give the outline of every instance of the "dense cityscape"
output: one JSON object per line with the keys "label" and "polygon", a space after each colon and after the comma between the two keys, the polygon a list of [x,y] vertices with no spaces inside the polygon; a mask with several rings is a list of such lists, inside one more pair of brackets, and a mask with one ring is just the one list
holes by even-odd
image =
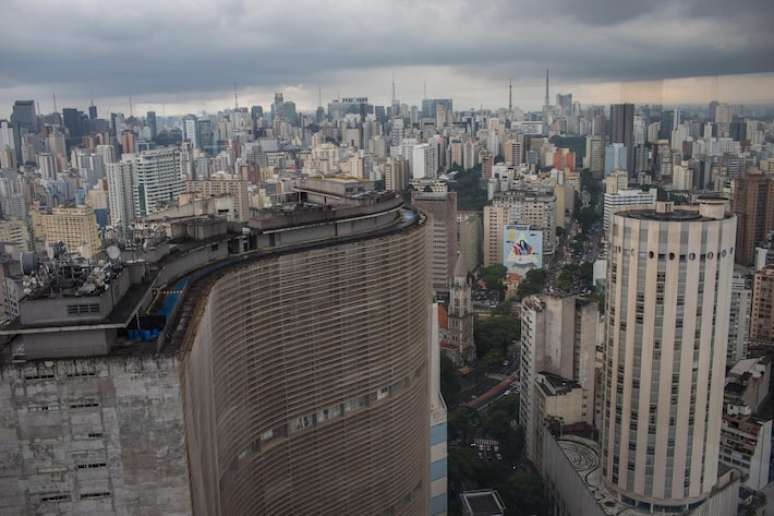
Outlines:
{"label": "dense cityscape", "polygon": [[0,516],[63,515],[643,516],[648,514],[774,516],[774,69],[773,4],[728,7],[722,2],[563,2],[474,4],[467,1],[353,4],[194,1],[186,10],[160,3],[36,5],[10,0],[3,8],[7,44],[0,58]]}

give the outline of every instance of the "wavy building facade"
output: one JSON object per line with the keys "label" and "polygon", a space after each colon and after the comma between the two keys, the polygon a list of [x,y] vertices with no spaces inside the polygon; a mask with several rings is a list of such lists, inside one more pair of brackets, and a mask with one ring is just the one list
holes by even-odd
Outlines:
{"label": "wavy building facade", "polygon": [[[173,222],[167,233],[190,235],[175,250],[136,269],[129,263],[119,276],[124,278],[116,306],[92,303],[105,311],[77,321],[52,320],[52,301],[71,307],[72,298],[46,299],[46,325],[36,324],[33,299],[22,317],[0,331],[11,340],[3,350],[0,420],[3,434],[16,436],[0,445],[0,508],[9,512],[33,509],[71,515],[112,510],[124,514],[252,515],[257,514],[430,514],[431,494],[440,492],[431,480],[431,301],[425,216],[404,207],[397,197],[349,190],[352,184],[308,183],[295,193],[296,202],[272,213],[254,213],[248,224],[237,228],[199,218]],[[132,324],[159,307],[166,320],[154,341],[133,341]],[[43,404],[47,407],[31,418],[29,413]],[[65,396],[68,403],[50,401]]]}

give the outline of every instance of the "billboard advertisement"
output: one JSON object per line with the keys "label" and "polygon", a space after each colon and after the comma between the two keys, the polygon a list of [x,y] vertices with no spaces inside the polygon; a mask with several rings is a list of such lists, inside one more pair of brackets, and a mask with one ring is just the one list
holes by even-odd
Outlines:
{"label": "billboard advertisement", "polygon": [[543,264],[543,233],[539,230],[532,230],[528,226],[510,225],[504,226],[503,243],[503,264],[508,270],[508,272],[525,272],[526,269],[537,268],[542,268]]}

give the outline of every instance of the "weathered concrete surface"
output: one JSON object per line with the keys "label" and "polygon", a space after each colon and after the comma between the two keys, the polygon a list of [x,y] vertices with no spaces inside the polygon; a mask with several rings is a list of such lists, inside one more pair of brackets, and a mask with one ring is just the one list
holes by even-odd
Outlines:
{"label": "weathered concrete surface", "polygon": [[192,513],[177,361],[173,357],[157,359],[147,355],[140,357],[113,356],[85,359],[30,362],[22,366],[4,365],[0,371],[0,516],[40,514],[73,515],[186,515]]}

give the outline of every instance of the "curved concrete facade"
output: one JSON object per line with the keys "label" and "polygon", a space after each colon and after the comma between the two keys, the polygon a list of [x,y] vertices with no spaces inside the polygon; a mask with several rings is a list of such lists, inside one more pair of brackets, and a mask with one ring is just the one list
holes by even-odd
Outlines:
{"label": "curved concrete facade", "polygon": [[736,218],[703,206],[701,212],[675,211],[659,212],[639,210],[616,214],[613,220],[608,261],[607,322],[604,379],[604,413],[602,427],[603,474],[608,484],[629,504],[639,504],[659,510],[668,506],[691,506],[705,500],[717,482],[730,297],[734,257]]}
{"label": "curved concrete facade", "polygon": [[425,225],[423,221],[387,235],[360,238],[346,243],[328,243],[296,252],[282,251],[230,269],[208,283],[193,313],[181,355],[184,398],[194,513],[213,515],[296,514],[426,514],[429,495],[428,305],[431,301],[426,263]]}

